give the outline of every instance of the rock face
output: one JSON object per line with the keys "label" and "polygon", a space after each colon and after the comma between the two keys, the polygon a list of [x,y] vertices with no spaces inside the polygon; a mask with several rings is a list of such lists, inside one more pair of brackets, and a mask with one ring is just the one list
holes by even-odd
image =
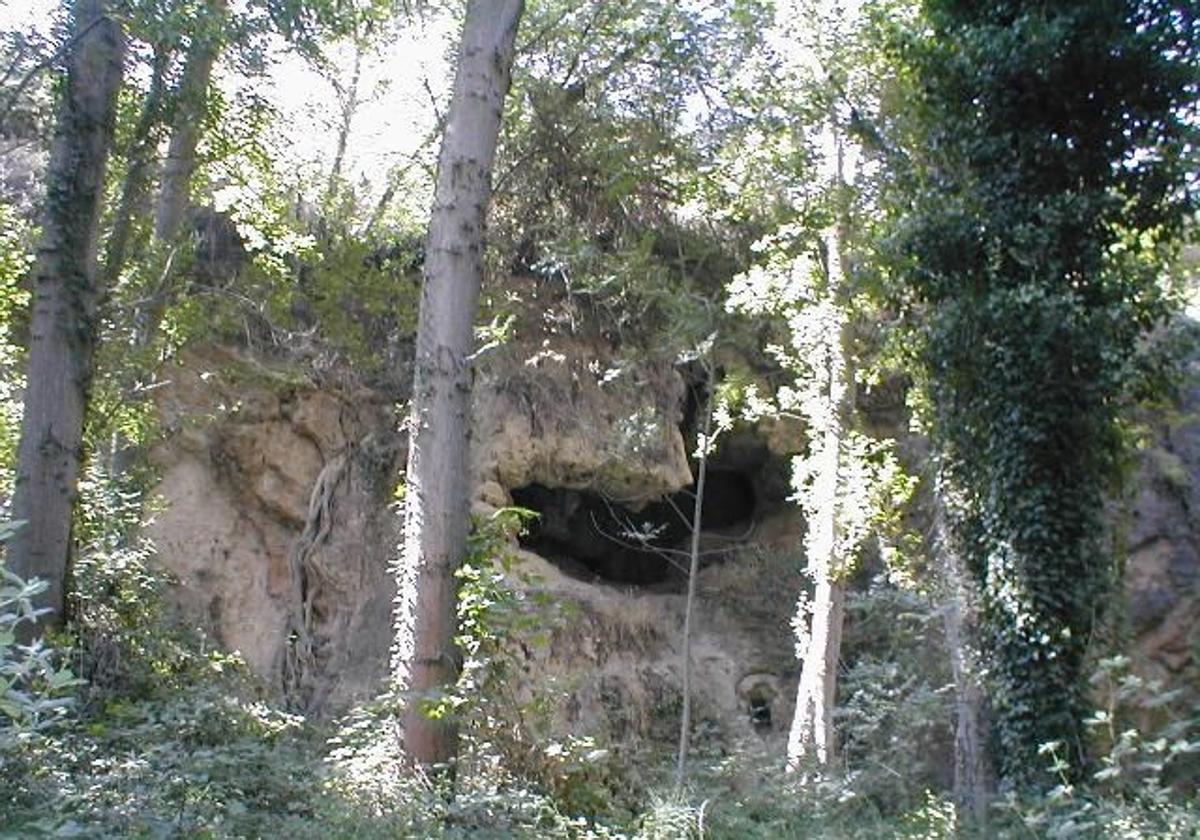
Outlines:
{"label": "rock face", "polygon": [[[521,551],[515,568],[536,580],[538,588],[560,605],[569,605],[569,619],[555,623],[546,645],[525,650],[525,686],[558,687],[564,699],[553,712],[559,732],[601,736],[607,744],[636,746],[649,741],[668,744],[678,737],[681,673],[680,649],[684,599],[680,594],[580,581],[538,555]],[[695,720],[699,736],[712,745],[725,746],[754,737],[782,747],[792,712],[793,698],[787,688],[796,680],[788,618],[794,602],[790,594],[775,603],[784,609],[763,609],[761,591],[750,584],[779,571],[775,561],[763,559],[740,566],[716,565],[701,571],[692,649]],[[748,584],[739,588],[726,585],[734,575]],[[799,587],[798,573],[793,568],[791,583]]]}
{"label": "rock face", "polygon": [[1180,687],[1200,685],[1200,360],[1194,360],[1178,405],[1153,420],[1153,444],[1141,456],[1127,536],[1129,554],[1125,574],[1129,628],[1136,642],[1132,652],[1135,670],[1145,678]]}
{"label": "rock face", "polygon": [[[403,455],[392,404],[373,391],[322,390],[288,378],[286,373],[227,350],[211,349],[189,355],[168,372],[157,403],[169,435],[154,453],[163,477],[157,491],[165,504],[150,528],[161,562],[179,579],[172,598],[186,621],[206,631],[225,647],[239,652],[254,671],[279,686],[301,571],[294,567],[296,545],[311,517],[315,484],[325,474],[331,490],[324,508],[326,530],[305,558],[303,597],[310,612],[317,664],[323,676],[310,687],[305,702],[318,709],[372,696],[385,673],[390,637],[390,603],[387,568],[398,538],[389,505]],[[335,476],[326,468],[340,466]]]}
{"label": "rock face", "polygon": [[[212,348],[189,355],[171,371],[157,398],[168,434],[155,453],[163,477],[158,490],[164,504],[151,529],[162,562],[179,580],[173,596],[182,617],[245,657],[251,668],[312,713],[332,713],[376,693],[386,679],[394,588],[390,567],[401,535],[393,500],[406,455],[396,405],[403,397],[339,382],[320,386],[230,350]],[[565,692],[553,715],[563,732],[605,735],[611,743],[640,738],[671,742],[679,705],[679,640],[683,609],[677,552],[692,476],[681,428],[687,428],[688,386],[670,359],[623,362],[602,342],[553,335],[536,343],[517,339],[480,358],[475,385],[474,510],[482,516],[515,502],[542,510],[542,524],[518,551],[511,582],[570,608],[571,620],[550,627],[547,644],[521,649],[525,686],[557,686]],[[716,742],[755,737],[779,748],[784,740],[797,673],[789,621],[801,583],[796,550],[804,524],[787,499],[789,457],[803,446],[802,432],[779,423],[728,437],[711,463],[713,497],[705,507],[699,617],[693,644],[698,729]],[[1129,532],[1126,589],[1138,673],[1176,685],[1196,685],[1200,631],[1200,367],[1180,406],[1157,420],[1157,444],[1144,455]],[[643,521],[664,536],[647,551],[621,534]]]}
{"label": "rock face", "polygon": [[680,426],[685,384],[669,363],[663,361],[622,364],[612,359],[603,346],[562,340],[554,342],[515,342],[481,363],[475,388],[475,429],[474,470],[484,503],[509,504],[501,491],[536,483],[550,487],[595,489],[629,504],[644,503],[692,483]]}
{"label": "rock face", "polygon": [[[151,527],[161,561],[179,580],[173,596],[182,616],[246,659],[251,668],[311,713],[331,713],[375,694],[386,679],[394,586],[389,568],[401,535],[393,498],[406,454],[393,401],[379,392],[300,382],[283,366],[273,367],[226,349],[210,349],[185,357],[168,375],[158,403],[168,434],[157,452],[164,506]],[[474,509],[481,516],[511,504],[518,487],[543,487],[545,507],[582,494],[616,501],[625,510],[663,515],[662,497],[689,487],[693,480],[681,432],[686,384],[668,359],[619,365],[601,343],[563,339],[535,344],[514,341],[479,363],[475,388]],[[575,617],[552,631],[548,644],[526,651],[527,686],[569,686],[570,699],[555,712],[563,731],[603,733],[613,739],[672,737],[679,706],[679,639],[684,597],[671,581],[656,588],[581,577],[563,564],[513,547],[519,557],[511,583],[544,592]],[[752,604],[761,568],[711,561],[701,577],[703,607],[694,643],[698,718],[720,737],[783,737],[789,699],[776,687],[794,682],[790,629],[791,588],[771,611]],[[742,436],[714,462],[714,475],[728,474],[724,494],[707,508],[717,525],[705,534],[705,550],[718,560],[734,539],[791,543],[800,525],[785,508],[787,460]],[[636,568],[665,562],[657,555],[626,550],[621,560],[640,583]],[[731,577],[746,578],[741,589],[717,583]],[[311,637],[311,657],[302,657],[304,633]]]}

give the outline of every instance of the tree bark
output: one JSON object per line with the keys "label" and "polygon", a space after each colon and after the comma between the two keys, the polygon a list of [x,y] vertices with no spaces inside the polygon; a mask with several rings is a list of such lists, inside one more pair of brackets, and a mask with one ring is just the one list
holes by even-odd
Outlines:
{"label": "tree bark", "polygon": [[833,719],[845,609],[845,565],[850,558],[839,556],[842,536],[839,490],[843,437],[852,420],[854,409],[853,373],[850,364],[848,321],[844,308],[846,291],[845,214],[841,206],[844,191],[842,142],[836,127],[836,118],[831,118],[828,133],[834,163],[831,184],[837,206],[835,220],[822,234],[830,320],[825,348],[826,404],[820,413],[823,425],[816,429],[818,471],[812,491],[817,507],[809,522],[806,541],[808,572],[815,586],[812,601],[799,607],[795,622],[803,648],[801,676],[788,744],[787,767],[791,773],[810,761],[823,768],[831,765],[837,752]]}
{"label": "tree bark", "polygon": [[136,254],[145,244],[145,237],[135,240],[135,223],[138,218],[149,213],[149,196],[165,108],[167,72],[173,52],[165,43],[155,46],[149,89],[126,158],[126,171],[117,208],[113,216],[112,227],[106,245],[101,282],[102,288],[111,289],[116,285],[124,269],[131,247]]}
{"label": "tree bark", "polygon": [[837,673],[844,620],[845,584],[822,567],[815,574],[817,581],[811,607],[811,622],[798,692],[797,705],[789,735],[787,764],[789,772],[795,772],[812,759],[820,767],[828,767],[835,758],[836,746],[833,713],[836,701]]}
{"label": "tree bark", "polygon": [[356,39],[354,61],[350,82],[346,89],[335,83],[341,118],[339,123],[334,155],[326,190],[326,201],[331,202],[337,198],[340,188],[345,157],[353,121],[359,107],[359,90],[363,57],[367,48],[363,41]]}
{"label": "tree bark", "polygon": [[[170,103],[155,102],[156,92],[152,85],[143,119],[167,115],[170,125],[170,138],[155,210],[153,240],[170,250],[176,246],[190,199],[190,186],[196,167],[196,156],[205,114],[213,67],[224,42],[226,0],[210,0],[204,7],[204,17],[192,36],[179,82]],[[175,279],[169,252],[158,280],[147,292],[144,301],[134,308],[132,345],[136,354],[153,344],[171,298]],[[114,283],[126,264],[126,242],[129,237],[130,217],[123,193],[105,266],[105,280]],[[145,143],[144,157],[131,158],[125,189],[137,203],[130,206],[134,212],[144,211],[156,143]],[[119,432],[112,441],[111,473],[119,478],[129,475],[137,460],[138,448]],[[146,399],[136,391],[134,381],[125,384],[126,399],[136,402]],[[134,249],[135,259],[144,246]],[[141,171],[134,172],[135,162]]]}
{"label": "tree bark", "polygon": [[76,0],[72,10],[72,31],[81,34],[70,53],[47,174],[47,191],[42,241],[38,252],[30,333],[30,355],[13,506],[15,519],[26,522],[8,544],[8,566],[18,576],[43,578],[49,585],[37,604],[50,610],[46,622],[60,623],[64,606],[64,584],[69,561],[72,511],[77,492],[85,414],[93,366],[96,305],[100,291],[97,286],[97,233],[107,159],[112,141],[117,93],[122,79],[125,39],[120,24],[109,15],[106,0]]}
{"label": "tree bark", "polygon": [[226,0],[211,0],[204,6],[206,19],[194,34],[176,94],[171,132],[156,212],[154,234],[159,241],[171,244],[179,236],[190,198],[190,185],[196,166],[196,154],[206,111],[212,71],[224,41],[224,19],[226,12]]}
{"label": "tree bark", "polygon": [[987,744],[986,698],[980,678],[974,629],[976,612],[970,584],[946,520],[947,513],[940,489],[935,487],[935,507],[932,533],[934,553],[942,569],[947,590],[943,621],[955,690],[954,794],[957,807],[973,825],[980,827],[985,822],[992,779]]}
{"label": "tree bark", "polygon": [[[192,180],[197,166],[197,151],[205,118],[213,68],[225,41],[226,0],[210,0],[204,5],[203,20],[192,37],[178,85],[174,94],[170,117],[170,137],[155,212],[153,235],[156,243],[170,251],[177,247],[190,201]],[[140,349],[150,346],[155,339],[172,296],[176,273],[171,271],[171,259],[169,254],[157,285],[149,291],[146,302],[135,313],[135,348]]]}
{"label": "tree bark", "polygon": [[457,569],[465,556],[469,525],[469,408],[472,373],[473,328],[482,278],[485,224],[504,99],[509,87],[516,32],[524,0],[472,0],[468,3],[451,102],[444,131],[428,239],[418,326],[407,476],[405,535],[399,572],[394,676],[407,701],[402,724],[405,751],[412,762],[428,767],[449,762],[456,756],[457,732],[454,720],[427,716],[424,702],[438,692],[454,687],[462,661],[454,641],[457,624]]}
{"label": "tree bark", "polygon": [[[831,415],[820,441],[822,463],[814,492],[819,501],[818,513],[808,522],[807,548],[808,572],[815,585],[811,602],[795,617],[798,629],[808,620],[795,713],[789,734],[787,768],[793,773],[809,760],[824,768],[834,761],[836,746],[833,719],[844,618],[846,593],[843,570],[837,552],[840,541],[838,518],[838,477],[841,459],[842,431],[852,409],[847,379],[842,323],[829,343],[828,356],[828,396]],[[840,246],[837,232],[828,232],[825,236],[832,284],[840,273]]]}

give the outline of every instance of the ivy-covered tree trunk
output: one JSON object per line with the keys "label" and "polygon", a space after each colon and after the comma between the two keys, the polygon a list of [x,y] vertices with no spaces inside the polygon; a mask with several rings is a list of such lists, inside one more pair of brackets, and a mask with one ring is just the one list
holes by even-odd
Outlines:
{"label": "ivy-covered tree trunk", "polygon": [[943,624],[955,691],[954,786],[955,801],[961,814],[978,826],[985,819],[991,787],[991,763],[987,747],[986,698],[982,681],[977,638],[977,611],[973,583],[967,575],[947,521],[946,503],[939,488],[934,490],[933,552],[940,565],[946,591],[943,609]]}
{"label": "ivy-covered tree trunk", "polygon": [[29,366],[18,455],[13,517],[25,523],[8,544],[8,567],[22,577],[41,577],[49,584],[39,603],[53,611],[49,621],[61,621],[70,548],[72,511],[77,492],[85,414],[92,373],[96,306],[101,290],[97,286],[97,227],[103,196],[104,176],[114,128],[116,96],[121,83],[125,45],[124,32],[104,0],[76,0],[72,10],[72,31],[76,40],[69,52],[47,176],[46,207],[36,269],[30,331]]}
{"label": "ivy-covered tree trunk", "polygon": [[[920,22],[895,48],[908,66],[896,76],[913,86],[900,97],[898,132],[915,147],[892,187],[900,217],[892,245],[911,319],[918,323],[919,378],[927,384],[928,428],[956,504],[953,526],[965,568],[979,588],[980,645],[987,653],[987,684],[999,772],[1010,785],[1046,786],[1082,777],[1087,767],[1087,653],[1117,576],[1105,533],[1105,496],[1118,486],[1125,444],[1120,418],[1135,398],[1161,387],[1159,362],[1145,358],[1145,336],[1172,311],[1161,268],[1185,220],[1194,212],[1194,113],[1200,56],[1191,4],[1132,0],[1064,0],[1051,4],[926,0]],[[1051,753],[1064,767],[1050,773]]]}
{"label": "ivy-covered tree trunk", "polygon": [[833,713],[836,701],[837,669],[840,653],[845,607],[845,584],[823,565],[810,570],[811,576],[816,579],[814,595],[807,607],[809,625],[807,632],[795,713],[789,733],[787,765],[789,772],[795,772],[812,760],[820,767],[827,767],[835,757],[836,747]]}
{"label": "ivy-covered tree trunk", "polygon": [[833,720],[846,600],[845,576],[853,559],[843,526],[841,506],[845,476],[843,458],[855,408],[854,377],[849,339],[850,321],[844,304],[849,293],[847,276],[847,190],[844,171],[844,145],[834,109],[821,135],[825,153],[833,218],[821,235],[825,281],[820,308],[821,357],[813,366],[816,375],[825,377],[823,392],[805,410],[811,429],[809,477],[803,492],[803,505],[808,516],[805,544],[807,573],[814,585],[811,600],[802,599],[794,620],[802,671],[788,743],[787,766],[791,772],[810,762],[824,768],[832,762],[837,748]]}
{"label": "ivy-covered tree trunk", "polygon": [[426,699],[454,685],[462,663],[456,644],[457,583],[455,573],[465,556],[469,526],[469,462],[473,329],[482,279],[486,216],[491,194],[491,177],[505,96],[509,88],[516,33],[524,0],[471,0],[467,7],[453,90],[445,125],[427,243],[417,337],[405,504],[405,533],[398,586],[394,677],[407,698],[402,730],[407,757],[423,767],[451,762],[457,751],[457,733],[453,719],[427,715]]}

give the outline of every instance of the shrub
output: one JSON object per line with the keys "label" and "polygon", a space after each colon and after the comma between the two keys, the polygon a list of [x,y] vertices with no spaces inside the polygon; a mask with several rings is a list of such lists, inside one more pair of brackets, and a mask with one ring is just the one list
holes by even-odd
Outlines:
{"label": "shrub", "polygon": [[[72,688],[81,682],[62,664],[59,652],[39,639],[25,645],[18,642],[19,626],[33,622],[46,611],[34,608],[32,599],[47,588],[43,581],[26,581],[9,571],[0,559],[0,751],[7,751],[17,742],[64,719],[74,699],[69,695]],[[12,523],[0,523],[0,542],[5,542],[18,527]]]}

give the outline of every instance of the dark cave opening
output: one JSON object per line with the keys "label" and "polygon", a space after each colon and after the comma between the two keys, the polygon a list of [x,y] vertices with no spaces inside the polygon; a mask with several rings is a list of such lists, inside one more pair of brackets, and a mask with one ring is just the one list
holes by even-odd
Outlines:
{"label": "dark cave opening", "polygon": [[539,516],[519,539],[522,546],[543,556],[574,577],[590,581],[647,586],[664,582],[670,578],[671,564],[657,549],[666,548],[673,535],[683,528],[682,522],[658,519],[647,509],[636,513],[598,494],[585,491],[549,488],[538,483],[510,491],[514,504],[537,512]]}
{"label": "dark cave opening", "polygon": [[[521,545],[551,561],[567,573],[582,580],[626,585],[676,587],[686,582],[696,485],[635,509],[595,491],[549,487],[534,483],[509,490],[514,504],[540,514],[520,539]],[[701,566],[723,562],[752,540],[756,524],[787,506],[791,495],[790,459],[773,453],[765,441],[749,428],[723,434],[716,451],[709,457],[701,516]],[[723,368],[712,369],[693,359],[676,366],[686,388],[680,409],[680,430],[685,441],[696,441],[701,411],[712,395],[712,380],[720,381],[724,375]],[[699,464],[691,463],[694,475]]]}
{"label": "dark cave opening", "polygon": [[[706,483],[701,515],[703,531],[747,530],[752,526],[756,509],[757,497],[752,478],[736,470],[709,467],[706,471]],[[694,507],[694,487],[675,495],[681,503],[685,503],[690,518]]]}
{"label": "dark cave opening", "polygon": [[[599,493],[531,484],[511,491],[513,504],[536,511],[539,515],[519,541],[522,546],[549,559],[572,576],[589,581],[641,586],[677,584],[685,580],[695,495],[694,486],[635,510]],[[702,511],[702,534],[722,536],[732,543],[753,529],[758,503],[753,477],[732,468],[709,468]]]}
{"label": "dark cave opening", "polygon": [[764,696],[757,696],[750,698],[749,713],[750,723],[756,731],[762,731],[769,730],[772,726],[771,699]]}

